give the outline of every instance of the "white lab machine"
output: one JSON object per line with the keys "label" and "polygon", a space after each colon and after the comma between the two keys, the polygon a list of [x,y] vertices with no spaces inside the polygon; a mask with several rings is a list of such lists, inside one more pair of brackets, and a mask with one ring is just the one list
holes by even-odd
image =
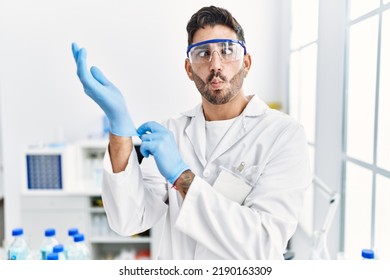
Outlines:
{"label": "white lab machine", "polygon": [[73,145],[34,145],[28,147],[25,153],[25,164],[26,176],[24,176],[25,180],[25,189],[29,191],[36,190],[56,190],[69,191],[74,190],[76,186],[75,181],[75,153]]}

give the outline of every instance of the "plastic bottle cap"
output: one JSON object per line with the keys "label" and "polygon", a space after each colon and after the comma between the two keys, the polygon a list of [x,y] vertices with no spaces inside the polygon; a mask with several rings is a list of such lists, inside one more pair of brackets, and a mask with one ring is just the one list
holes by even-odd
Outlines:
{"label": "plastic bottle cap", "polygon": [[76,228],[70,228],[68,231],[68,235],[71,236],[75,236],[73,235],[78,234],[78,229]]}
{"label": "plastic bottle cap", "polygon": [[51,253],[47,255],[47,260],[59,260],[59,257],[57,253]]}
{"label": "plastic bottle cap", "polygon": [[74,242],[79,242],[84,241],[84,235],[82,234],[77,234],[75,235],[74,236]]}
{"label": "plastic bottle cap", "polygon": [[21,228],[16,228],[12,230],[12,236],[18,236],[23,234],[23,229]]}
{"label": "plastic bottle cap", "polygon": [[373,250],[369,249],[363,249],[361,254],[363,258],[370,259],[374,259],[375,255]]}
{"label": "plastic bottle cap", "polygon": [[50,229],[46,229],[45,232],[45,236],[47,237],[56,235],[55,234],[55,229],[51,228]]}
{"label": "plastic bottle cap", "polygon": [[59,253],[64,251],[64,246],[62,244],[58,244],[54,246],[53,249],[53,253]]}

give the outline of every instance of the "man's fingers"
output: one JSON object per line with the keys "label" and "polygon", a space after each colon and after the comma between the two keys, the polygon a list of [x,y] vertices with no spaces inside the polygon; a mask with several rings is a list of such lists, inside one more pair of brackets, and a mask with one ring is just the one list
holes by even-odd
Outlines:
{"label": "man's fingers", "polygon": [[84,87],[85,90],[89,90],[97,87],[100,83],[97,82],[88,69],[86,59],[87,54],[85,48],[81,48],[78,53],[77,64],[77,74]]}
{"label": "man's fingers", "polygon": [[138,134],[141,135],[145,134],[147,132],[153,133],[156,132],[166,131],[167,129],[163,126],[156,122],[152,121],[142,124],[137,130]]}
{"label": "man's fingers", "polygon": [[94,88],[99,84],[106,86],[113,85],[104,75],[101,70],[94,66],[89,70],[87,64],[87,52],[85,48],[79,48],[76,43],[72,43],[72,51],[77,67],[77,74],[85,89],[86,90]]}
{"label": "man's fingers", "polygon": [[91,76],[90,72],[88,70],[86,60],[86,55],[87,57],[86,50],[83,48],[82,48],[78,51],[77,64],[77,73],[80,79],[83,81],[89,76]]}
{"label": "man's fingers", "polygon": [[143,156],[147,158],[151,154],[150,149],[151,143],[149,142],[142,142],[140,146],[140,151]]}
{"label": "man's fingers", "polygon": [[77,63],[79,48],[77,44],[76,43],[72,43],[72,51],[75,62]]}
{"label": "man's fingers", "polygon": [[94,66],[92,66],[90,71],[93,77],[100,83],[105,86],[110,86],[112,84],[105,76],[102,72],[101,70]]}

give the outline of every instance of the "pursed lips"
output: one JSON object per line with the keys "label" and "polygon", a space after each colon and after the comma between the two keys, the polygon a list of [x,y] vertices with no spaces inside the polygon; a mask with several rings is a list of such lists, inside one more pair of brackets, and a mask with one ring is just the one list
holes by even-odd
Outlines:
{"label": "pursed lips", "polygon": [[210,83],[210,84],[213,88],[217,88],[221,86],[223,86],[221,85],[225,82],[223,80],[216,78],[214,78]]}

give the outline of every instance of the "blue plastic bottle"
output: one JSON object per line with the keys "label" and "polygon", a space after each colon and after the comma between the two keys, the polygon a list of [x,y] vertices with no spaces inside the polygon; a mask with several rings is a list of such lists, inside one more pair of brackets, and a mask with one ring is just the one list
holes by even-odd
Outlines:
{"label": "blue plastic bottle", "polygon": [[68,237],[64,245],[64,251],[66,258],[70,247],[74,244],[74,235],[78,234],[79,233],[78,228],[74,228],[69,228],[68,231]]}
{"label": "blue plastic bottle", "polygon": [[366,260],[374,260],[375,258],[375,254],[373,250],[371,249],[363,249],[361,253],[362,258]]}
{"label": "blue plastic bottle", "polygon": [[70,247],[67,256],[69,261],[70,260],[89,260],[91,259],[90,252],[86,244],[84,239],[84,235],[79,233],[79,234],[74,235],[74,244]]}
{"label": "blue plastic bottle", "polygon": [[58,259],[61,260],[66,260],[66,254],[65,256],[64,246],[62,244],[58,244],[53,247],[53,253],[59,254],[58,255]]}
{"label": "blue plastic bottle", "polygon": [[8,249],[8,260],[26,260],[28,257],[30,253],[30,249],[28,244],[24,236],[23,228],[16,228],[12,230],[12,235],[14,238]]}
{"label": "blue plastic bottle", "polygon": [[49,253],[46,258],[46,260],[59,260],[59,256],[58,253]]}
{"label": "blue plastic bottle", "polygon": [[41,252],[41,258],[42,260],[46,260],[47,259],[47,255],[53,252],[53,247],[58,244],[59,244],[58,240],[57,240],[55,235],[56,235],[55,229],[51,228],[45,230],[45,236],[43,240],[40,248]]}

